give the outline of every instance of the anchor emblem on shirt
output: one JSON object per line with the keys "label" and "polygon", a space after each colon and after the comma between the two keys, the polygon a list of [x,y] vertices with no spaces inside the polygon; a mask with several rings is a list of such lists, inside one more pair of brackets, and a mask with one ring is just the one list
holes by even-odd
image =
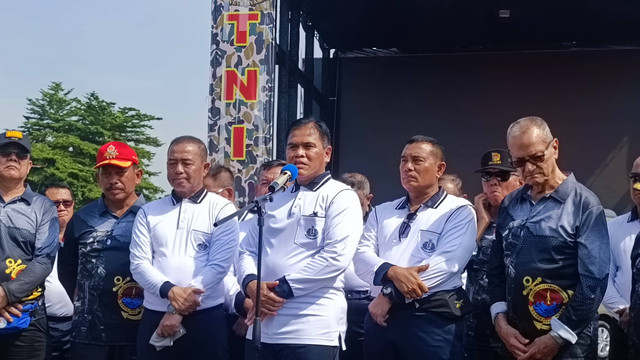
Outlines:
{"label": "anchor emblem on shirt", "polygon": [[18,259],[20,260],[15,261],[14,259],[10,258],[6,260],[7,270],[6,268],[5,273],[9,274],[10,272],[11,276],[11,280],[15,279],[20,272],[24,270],[27,266],[26,264],[22,264],[22,260]]}
{"label": "anchor emblem on shirt", "polygon": [[318,238],[319,234],[318,230],[313,226],[310,227],[310,228],[306,230],[305,235],[306,237],[310,239],[315,240]]}

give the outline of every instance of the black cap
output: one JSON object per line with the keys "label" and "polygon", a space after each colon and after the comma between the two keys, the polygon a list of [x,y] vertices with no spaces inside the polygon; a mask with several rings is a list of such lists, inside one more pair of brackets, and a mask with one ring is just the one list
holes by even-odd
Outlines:
{"label": "black cap", "polygon": [[474,171],[476,173],[491,169],[508,171],[515,172],[516,170],[509,162],[510,156],[508,151],[504,149],[493,149],[484,153],[481,159],[480,164],[480,168]]}
{"label": "black cap", "polygon": [[31,147],[28,135],[18,130],[8,130],[5,132],[0,133],[0,147],[1,147],[7,144],[14,143],[18,144],[22,146],[30,153],[31,151]]}

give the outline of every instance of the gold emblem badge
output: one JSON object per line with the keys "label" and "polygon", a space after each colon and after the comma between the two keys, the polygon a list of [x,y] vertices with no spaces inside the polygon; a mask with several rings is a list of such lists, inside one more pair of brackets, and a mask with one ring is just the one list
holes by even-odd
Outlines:
{"label": "gold emblem badge", "polygon": [[11,130],[9,131],[7,131],[5,135],[6,138],[14,138],[21,139],[23,138],[23,134],[21,131]]}
{"label": "gold emblem badge", "polygon": [[117,276],[113,279],[116,286],[113,288],[113,292],[117,292],[118,296],[117,300],[121,309],[122,309],[121,314],[125,319],[138,320],[141,318],[144,309],[142,305],[143,305],[144,296],[143,291],[139,284],[127,277],[123,280],[121,276]]}
{"label": "gold emblem badge", "polygon": [[492,152],[491,155],[492,160],[491,160],[490,164],[500,164],[501,162],[501,155],[500,153]]}
{"label": "gold emblem badge", "polygon": [[534,282],[531,277],[528,276],[523,279],[524,288],[523,295],[528,296],[528,307],[534,319],[533,321],[536,328],[543,330],[549,330],[551,318],[560,316],[564,310],[574,292],[569,290],[565,292],[564,290],[557,286],[552,284],[544,284],[539,276]]}
{"label": "gold emblem badge", "polygon": [[119,154],[114,145],[113,144],[108,146],[105,152],[105,158],[110,159],[112,159],[119,155]]}
{"label": "gold emblem badge", "polygon": [[20,260],[15,261],[14,259],[10,258],[6,260],[7,270],[6,268],[5,273],[9,274],[10,272],[11,276],[11,280],[15,279],[19,273],[23,271],[27,266],[26,264],[22,264],[22,261]]}

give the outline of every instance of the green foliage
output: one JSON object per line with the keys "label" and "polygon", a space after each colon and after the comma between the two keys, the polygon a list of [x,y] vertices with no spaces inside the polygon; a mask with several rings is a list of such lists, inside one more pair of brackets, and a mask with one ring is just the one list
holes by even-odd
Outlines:
{"label": "green foliage", "polygon": [[47,183],[53,181],[65,181],[73,188],[77,203],[81,206],[101,196],[101,191],[96,182],[94,169],[97,152],[100,146],[110,141],[119,141],[127,143],[136,150],[144,173],[143,179],[137,190],[143,193],[147,200],[156,199],[163,193],[163,189],[153,184],[149,179],[158,173],[146,170],[155,154],[147,148],[156,148],[162,145],[159,139],[148,134],[153,128],[150,122],[162,119],[130,107],[116,107],[115,103],[104,100],[95,92],[88,93],[83,99],[72,96],[73,89],[65,89],[61,82],[54,82],[45,89],[40,90],[40,97],[35,99],[27,98],[28,105],[21,129],[29,135],[32,145],[32,157],[34,164],[28,179],[33,191],[39,191]]}

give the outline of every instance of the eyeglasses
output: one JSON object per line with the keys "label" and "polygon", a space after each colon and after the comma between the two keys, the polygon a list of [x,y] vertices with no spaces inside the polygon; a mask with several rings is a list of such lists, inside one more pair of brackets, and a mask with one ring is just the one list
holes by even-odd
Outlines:
{"label": "eyeglasses", "polygon": [[29,152],[26,151],[21,149],[4,148],[0,148],[0,156],[6,158],[10,157],[13,153],[19,161],[23,161],[26,160],[29,156]]}
{"label": "eyeglasses", "polygon": [[494,177],[500,182],[504,182],[508,181],[513,173],[512,173],[508,171],[498,171],[494,172],[482,172],[480,176],[483,182],[490,182]]}
{"label": "eyeglasses", "polygon": [[629,180],[633,183],[637,183],[640,182],[640,173],[639,173],[632,172],[628,174],[628,176]]}
{"label": "eyeglasses", "polygon": [[411,212],[407,214],[406,218],[403,221],[399,229],[399,239],[403,239],[407,237],[409,233],[411,228],[411,224],[417,215],[417,209],[415,212]]}
{"label": "eyeglasses", "polygon": [[532,163],[530,164],[535,165],[541,163],[545,160],[545,154],[548,149],[555,139],[552,139],[548,144],[542,154],[529,157],[512,159],[509,160],[510,164],[515,168],[521,168],[525,166],[527,162]]}
{"label": "eyeglasses", "polygon": [[66,208],[71,208],[69,207],[73,206],[74,202],[73,200],[55,200],[53,202],[57,209],[60,205],[62,205]]}

